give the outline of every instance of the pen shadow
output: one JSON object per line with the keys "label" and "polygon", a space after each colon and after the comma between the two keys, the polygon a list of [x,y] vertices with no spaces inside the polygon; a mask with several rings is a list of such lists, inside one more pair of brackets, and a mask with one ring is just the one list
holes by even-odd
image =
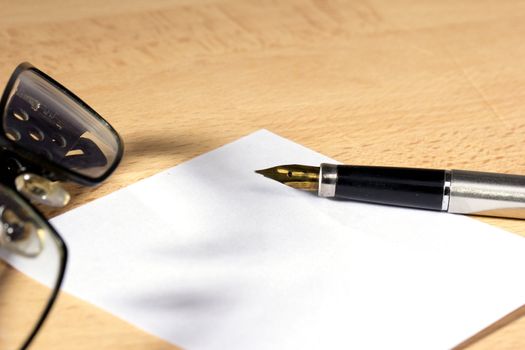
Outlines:
{"label": "pen shadow", "polygon": [[[238,303],[232,296],[236,294],[230,292],[230,287],[226,285],[215,285],[210,283],[208,286],[175,288],[170,288],[159,291],[148,291],[147,295],[130,295],[126,297],[137,307],[148,312],[154,312],[158,317],[158,319],[163,319],[165,314],[177,314],[178,321],[174,324],[161,324],[156,326],[157,330],[165,336],[176,337],[175,343],[180,344],[195,343],[211,332],[217,327],[217,322],[220,322],[221,317],[237,307]],[[190,322],[180,322],[185,319],[192,321]]]}
{"label": "pen shadow", "polygon": [[[243,300],[244,288],[243,279],[236,274],[230,272],[239,257],[255,255],[260,242],[257,238],[244,245],[236,244],[237,233],[233,232],[224,235],[210,235],[205,239],[179,245],[168,245],[148,252],[152,255],[159,257],[163,260],[163,264],[169,264],[173,269],[162,278],[162,283],[153,283],[147,290],[137,294],[131,293],[125,296],[126,300],[135,307],[149,313],[154,312],[161,320],[164,314],[177,315],[175,324],[159,324],[157,330],[162,334],[176,338],[177,344],[197,344],[202,338],[214,333],[222,318],[230,314],[243,310],[246,306]],[[192,321],[180,322],[185,319]]]}
{"label": "pen shadow", "polygon": [[467,349],[472,345],[488,337],[496,332],[502,328],[512,323],[525,316],[525,303],[523,306],[508,314],[502,318],[487,327],[466,340],[454,347],[453,350],[463,350]]}

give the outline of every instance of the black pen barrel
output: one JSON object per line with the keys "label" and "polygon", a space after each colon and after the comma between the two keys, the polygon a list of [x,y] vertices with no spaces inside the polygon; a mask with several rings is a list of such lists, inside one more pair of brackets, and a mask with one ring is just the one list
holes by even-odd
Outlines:
{"label": "black pen barrel", "polygon": [[336,165],[335,187],[333,197],[338,198],[373,203],[433,210],[445,210],[443,202],[446,170],[389,167]]}

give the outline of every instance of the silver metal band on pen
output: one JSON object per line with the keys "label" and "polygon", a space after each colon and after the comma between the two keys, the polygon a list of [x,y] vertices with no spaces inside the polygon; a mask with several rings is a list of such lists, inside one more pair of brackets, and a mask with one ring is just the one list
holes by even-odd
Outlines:
{"label": "silver metal band on pen", "polygon": [[450,200],[450,196],[451,180],[452,172],[449,170],[445,170],[444,173],[443,197],[441,211],[448,211]]}
{"label": "silver metal band on pen", "polygon": [[324,163],[320,165],[319,182],[319,186],[318,195],[321,197],[326,197],[328,198],[335,197],[335,193],[338,176],[337,171],[337,165]]}

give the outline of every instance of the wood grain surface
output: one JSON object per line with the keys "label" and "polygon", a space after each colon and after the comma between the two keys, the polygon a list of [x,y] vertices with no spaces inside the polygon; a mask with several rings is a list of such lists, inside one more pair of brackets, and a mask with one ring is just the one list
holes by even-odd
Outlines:
{"label": "wood grain surface", "polygon": [[[24,60],[32,63],[71,89],[114,125],[127,144],[123,162],[112,177],[96,189],[70,185],[74,200],[66,209],[45,212],[49,217],[83,204],[194,157],[263,127],[340,161],[356,164],[451,168],[525,174],[524,150],[525,122],[525,1],[500,1],[472,0],[453,1],[379,0],[330,1],[316,0],[131,0],[49,1],[0,0],[0,84],[5,84],[15,66]],[[74,297],[63,294],[34,344],[34,349],[170,349],[174,347]],[[525,312],[521,310],[459,347],[470,349],[525,349]],[[525,220],[481,219],[486,222],[525,236]]]}

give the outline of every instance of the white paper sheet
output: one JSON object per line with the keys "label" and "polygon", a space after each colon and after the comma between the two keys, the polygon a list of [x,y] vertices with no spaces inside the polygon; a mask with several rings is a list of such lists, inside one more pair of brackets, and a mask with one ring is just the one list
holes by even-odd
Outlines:
{"label": "white paper sheet", "polygon": [[253,170],[288,163],[320,164],[330,159],[267,131],[262,130],[55,218],[52,223],[64,237],[70,249],[70,260],[64,289],[162,338],[188,349],[442,349],[450,348],[525,303],[525,239],[463,216],[322,199],[287,187],[256,174]]}

